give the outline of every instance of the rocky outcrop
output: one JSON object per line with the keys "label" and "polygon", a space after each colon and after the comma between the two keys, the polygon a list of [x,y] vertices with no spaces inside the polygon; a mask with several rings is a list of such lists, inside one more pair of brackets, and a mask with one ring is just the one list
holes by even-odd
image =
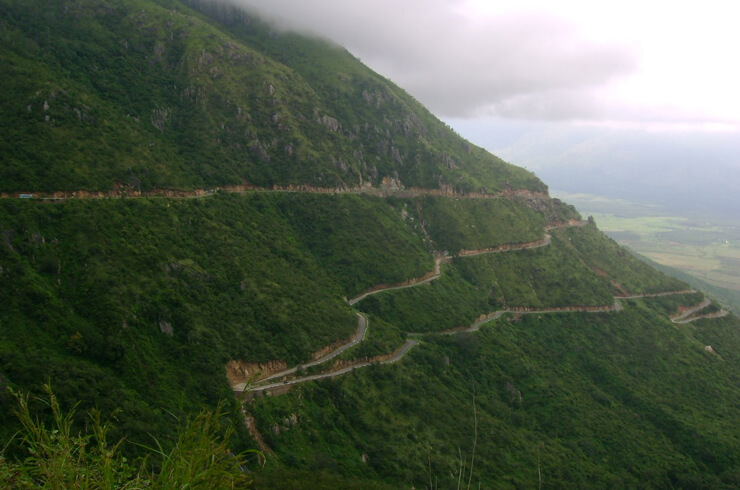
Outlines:
{"label": "rocky outcrop", "polygon": [[330,116],[326,115],[322,115],[318,120],[319,123],[328,129],[333,132],[337,132],[341,128],[340,124],[338,120]]}
{"label": "rocky outcrop", "polygon": [[401,183],[400,179],[393,177],[389,177],[387,176],[382,178],[381,184],[381,188],[387,190],[400,190],[404,188],[403,184]]}
{"label": "rocky outcrop", "polygon": [[244,420],[245,426],[247,430],[256,442],[259,449],[263,454],[274,453],[271,449],[265,442],[261,434],[258,430],[256,426],[256,422],[253,416],[247,412],[243,406],[241,410]]}
{"label": "rocky outcrop", "polygon": [[161,320],[160,322],[159,320],[159,326],[161,333],[171,336],[173,336],[174,330],[173,326],[172,325],[169,321],[165,320]]}
{"label": "rocky outcrop", "polygon": [[170,108],[164,107],[166,108],[158,108],[151,110],[150,121],[160,132],[164,132],[168,123],[169,123],[172,115],[172,112]]}
{"label": "rocky outcrop", "polygon": [[229,381],[232,386],[242,383],[247,383],[260,380],[280,372],[288,369],[287,363],[283,361],[270,361],[263,363],[250,363],[240,360],[232,360],[227,363],[226,368],[226,374]]}

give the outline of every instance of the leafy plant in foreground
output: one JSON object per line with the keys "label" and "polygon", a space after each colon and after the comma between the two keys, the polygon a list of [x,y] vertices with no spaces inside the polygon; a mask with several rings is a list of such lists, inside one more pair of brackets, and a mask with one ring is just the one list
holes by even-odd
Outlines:
{"label": "leafy plant in foreground", "polygon": [[16,413],[23,427],[19,433],[21,445],[29,455],[21,461],[5,458],[6,447],[0,455],[0,484],[4,488],[101,489],[162,488],[245,488],[250,486],[251,478],[245,469],[245,454],[233,455],[227,444],[233,429],[229,426],[221,436],[221,411],[204,411],[186,422],[179,431],[177,442],[168,452],[156,441],[157,449],[150,449],[151,453],[137,463],[130,463],[121,453],[122,439],[111,445],[106,438],[111,428],[110,420],[103,421],[98,410],[89,411],[89,424],[84,432],[75,433],[74,422],[76,412],[74,408],[65,414],[49,385],[43,385],[49,399],[36,399],[51,410],[53,422],[50,428],[30,411],[28,394],[13,394],[19,403]]}

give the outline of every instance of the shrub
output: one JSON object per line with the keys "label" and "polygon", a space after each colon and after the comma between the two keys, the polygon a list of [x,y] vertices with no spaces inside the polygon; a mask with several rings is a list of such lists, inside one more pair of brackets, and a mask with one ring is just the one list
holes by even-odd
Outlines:
{"label": "shrub", "polygon": [[155,438],[157,449],[149,448],[150,454],[135,463],[130,463],[120,450],[124,439],[112,444],[106,439],[111,428],[111,419],[103,421],[99,410],[89,411],[89,422],[84,432],[74,432],[75,408],[64,414],[50,386],[43,385],[49,399],[36,399],[50,409],[53,422],[50,428],[30,411],[28,394],[14,394],[18,404],[16,412],[23,428],[19,433],[21,446],[29,453],[22,461],[5,458],[6,447],[0,455],[0,486],[6,488],[99,489],[158,488],[245,488],[250,486],[251,478],[247,472],[245,454],[233,455],[226,442],[234,429],[230,425],[220,436],[223,413],[219,410],[214,412],[204,411],[186,422],[180,429],[176,443],[171,450],[165,451]]}

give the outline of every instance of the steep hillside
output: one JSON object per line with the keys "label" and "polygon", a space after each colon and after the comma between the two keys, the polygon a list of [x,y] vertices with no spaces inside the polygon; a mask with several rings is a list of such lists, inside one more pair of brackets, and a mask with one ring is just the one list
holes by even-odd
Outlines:
{"label": "steep hillside", "polygon": [[259,186],[306,184],[325,187],[408,186],[494,192],[508,187],[544,190],[545,186],[530,173],[507,164],[464,141],[399,88],[366,68],[347,52],[326,42],[276,34],[246,14],[228,17],[240,21],[229,30],[174,0],[83,0],[74,2],[1,0],[0,5],[3,74],[0,98],[0,191],[108,190],[120,184],[133,189],[210,187],[247,182]]}
{"label": "steep hillside", "polygon": [[[166,450],[176,442],[178,421],[222,401],[236,432],[228,443],[233,450],[260,449],[266,462],[252,465],[257,488],[439,488],[586,487],[737,488],[740,484],[740,432],[734,423],[740,416],[740,320],[686,285],[638,261],[567,204],[547,196],[546,186],[530,173],[503,162],[459,138],[398,87],[363,66],[346,51],[322,41],[274,31],[254,17],[215,2],[199,0],[78,0],[69,2],[0,0],[0,57],[7,68],[0,76],[0,311],[0,477],[10,481],[3,458],[24,458],[10,389],[37,393],[49,381],[65,410],[80,401],[79,412],[98,406],[105,416],[120,407],[113,437],[126,437],[123,453],[135,459],[155,440]],[[34,402],[34,412],[47,421],[49,408]]]}

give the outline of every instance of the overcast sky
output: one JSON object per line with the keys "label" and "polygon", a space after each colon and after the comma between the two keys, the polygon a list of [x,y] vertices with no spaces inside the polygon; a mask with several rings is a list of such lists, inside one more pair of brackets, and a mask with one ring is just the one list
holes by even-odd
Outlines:
{"label": "overcast sky", "polygon": [[407,90],[445,120],[483,120],[492,118],[525,121],[564,121],[632,128],[733,129],[740,127],[740,65],[737,61],[740,33],[737,23],[740,8],[728,1],[683,2],[651,0],[607,2],[507,0],[236,0],[289,27],[318,32],[343,45],[368,65]]}

